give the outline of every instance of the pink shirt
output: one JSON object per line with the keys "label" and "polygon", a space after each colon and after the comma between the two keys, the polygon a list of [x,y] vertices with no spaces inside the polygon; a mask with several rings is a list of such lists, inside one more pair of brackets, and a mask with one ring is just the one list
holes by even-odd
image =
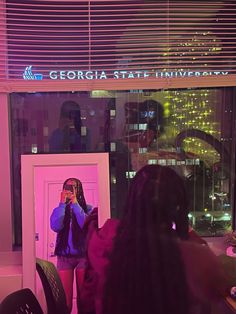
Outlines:
{"label": "pink shirt", "polygon": [[[179,241],[179,244],[182,255],[183,261],[185,265],[187,281],[190,293],[193,297],[193,303],[196,303],[216,300],[224,289],[223,285],[224,277],[217,259],[213,252],[208,247],[189,241]],[[97,314],[101,314],[102,304],[101,305],[102,299],[103,288],[105,281],[105,271],[108,264],[107,254],[111,252],[113,245],[113,240],[116,234],[117,228],[119,224],[119,221],[115,219],[108,219],[102,228],[93,232],[88,245],[88,255],[90,262],[96,273],[98,278],[95,305]]]}

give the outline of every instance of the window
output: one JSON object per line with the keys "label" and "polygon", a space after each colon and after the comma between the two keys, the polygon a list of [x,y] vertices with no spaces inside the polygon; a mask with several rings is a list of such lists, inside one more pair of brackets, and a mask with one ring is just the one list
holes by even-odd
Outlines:
{"label": "window", "polygon": [[173,167],[186,180],[190,201],[190,207],[189,220],[193,227],[202,235],[208,236],[219,235],[231,228],[234,202],[234,146],[235,140],[233,130],[235,115],[234,109],[233,88],[222,88],[212,89],[198,89],[135,91],[104,91],[82,92],[32,93],[12,93],[10,98],[11,114],[13,188],[15,232],[15,244],[21,244],[21,194],[20,171],[20,155],[26,153],[101,152],[110,151],[111,200],[112,216],[119,216],[122,210],[129,183],[136,171],[146,164],[159,164]]}

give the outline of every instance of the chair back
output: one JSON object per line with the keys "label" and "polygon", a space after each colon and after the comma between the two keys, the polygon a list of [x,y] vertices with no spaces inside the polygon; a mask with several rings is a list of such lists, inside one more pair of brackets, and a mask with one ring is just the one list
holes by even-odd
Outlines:
{"label": "chair back", "polygon": [[30,289],[26,288],[24,289],[18,290],[10,294],[4,298],[0,306],[0,314],[23,314],[25,313],[30,314],[28,313],[35,314],[43,314],[43,311],[36,297]]}
{"label": "chair back", "polygon": [[36,269],[41,280],[44,291],[46,301],[47,305],[47,314],[67,314],[69,313],[66,301],[66,297],[64,289],[57,269],[54,264],[46,260],[41,259],[36,257]]}

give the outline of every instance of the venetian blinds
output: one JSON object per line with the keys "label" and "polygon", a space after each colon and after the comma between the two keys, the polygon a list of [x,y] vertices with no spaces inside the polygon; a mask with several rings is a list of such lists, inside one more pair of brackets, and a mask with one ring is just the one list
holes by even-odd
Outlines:
{"label": "venetian blinds", "polygon": [[182,77],[193,72],[195,76],[212,73],[225,75],[236,74],[236,1],[183,1],[174,0],[164,1],[100,1],[20,0],[0,0],[0,81],[32,79],[41,80],[50,79],[50,71],[53,71],[54,78],[62,72],[65,77],[61,79],[72,79],[88,75],[87,79],[98,79],[102,72],[109,78],[124,78],[128,75],[144,78],[150,76],[154,78],[169,77]]}

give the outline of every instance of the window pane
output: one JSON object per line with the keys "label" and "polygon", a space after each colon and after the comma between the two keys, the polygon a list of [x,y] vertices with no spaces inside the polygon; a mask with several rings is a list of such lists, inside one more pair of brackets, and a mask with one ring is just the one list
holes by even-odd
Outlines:
{"label": "window pane", "polygon": [[227,229],[231,228],[231,221],[234,197],[232,188],[234,181],[234,170],[231,166],[235,139],[232,131],[234,122],[233,90],[228,88],[196,89],[158,91],[154,90],[72,92],[44,93],[12,93],[10,98],[11,110],[12,156],[14,213],[15,231],[15,244],[21,244],[21,194],[20,171],[20,155],[27,153],[101,152],[106,151],[110,152],[111,206],[113,216],[119,216],[122,211],[129,183],[136,171],[146,164],[158,164],[173,167],[186,180],[190,201],[190,212],[189,217],[191,225],[202,235],[216,235],[221,234]]}

